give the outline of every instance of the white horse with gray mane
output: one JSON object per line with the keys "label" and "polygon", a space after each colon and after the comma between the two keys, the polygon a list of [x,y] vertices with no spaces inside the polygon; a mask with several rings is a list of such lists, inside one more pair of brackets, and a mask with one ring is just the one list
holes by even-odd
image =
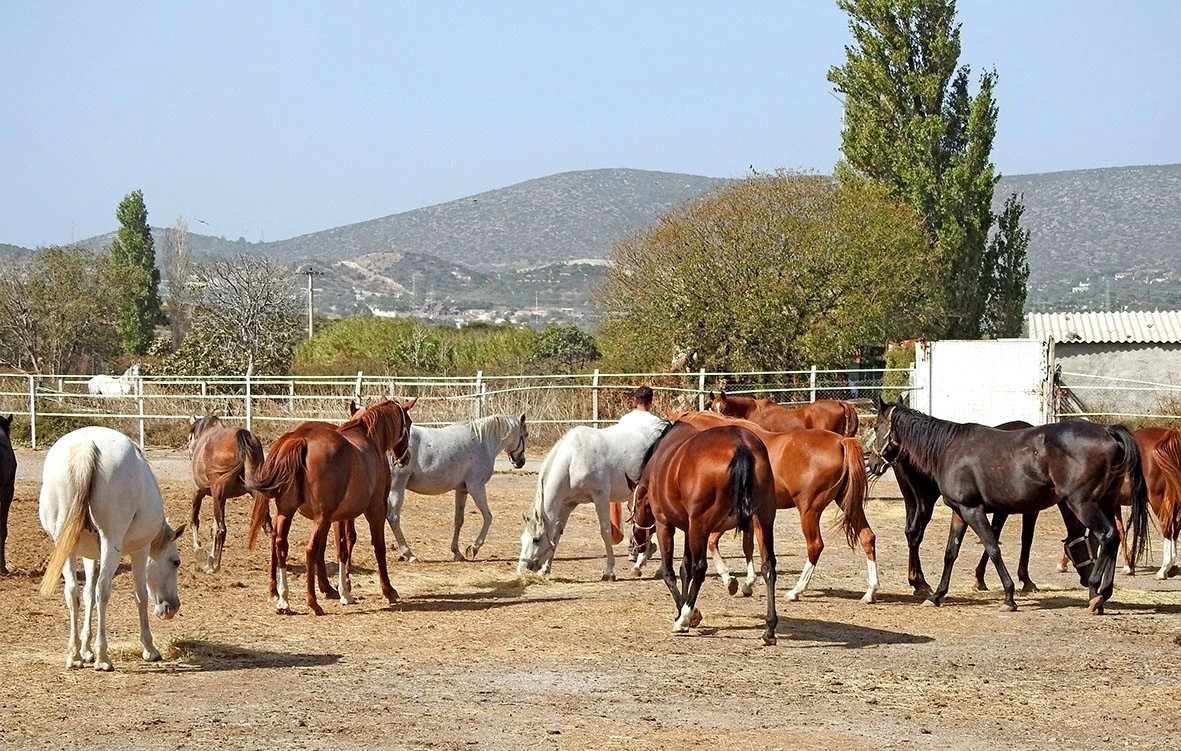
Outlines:
{"label": "white horse with gray mane", "polygon": [[[92,426],[73,431],[57,441],[45,456],[39,511],[41,525],[56,543],[41,584],[42,595],[53,594],[59,574],[64,578],[70,631],[67,667],[77,668],[91,662],[98,671],[114,670],[109,657],[106,620],[113,578],[123,556],[130,556],[134,582],[134,593],[139,612],[140,632],[144,660],[158,661],[161,657],[152,640],[147,611],[149,593],[158,618],[171,619],[180,608],[176,575],[180,563],[176,542],[185,526],[172,531],[165,518],[160,490],[151,469],[137,447],[123,434],[105,427]],[[87,579],[82,593],[83,621],[79,637],[79,587],[76,577],[76,560],[80,555]],[[96,612],[97,625],[91,652],[92,614]]]}
{"label": "white horse with gray mane", "polygon": [[631,496],[630,484],[638,480],[646,453],[661,435],[669,422],[646,411],[635,410],[625,415],[617,424],[600,429],[577,426],[566,433],[551,450],[542,463],[533,505],[525,517],[518,571],[537,571],[548,575],[557,545],[570,515],[576,505],[594,502],[606,551],[607,564],[602,576],[603,581],[614,580],[615,559],[610,516],[610,501],[624,502]]}
{"label": "white horse with gray mane", "polygon": [[92,377],[88,383],[88,391],[90,395],[109,396],[119,396],[132,394],[135,388],[135,384],[140,375],[140,364],[134,363],[119,377],[102,374]]}
{"label": "white horse with gray mane", "polygon": [[[526,415],[497,414],[472,421],[452,424],[441,429],[412,425],[407,463],[402,468],[391,463],[392,479],[387,508],[387,518],[396,540],[401,558],[412,562],[417,560],[406,541],[401,526],[401,516],[406,490],[426,495],[437,495],[455,490],[455,513],[451,549],[455,561],[474,560],[486,539],[492,520],[485,487],[493,473],[495,457],[504,450],[516,468],[524,466],[527,434]],[[459,541],[468,495],[472,497],[483,517],[483,524],[473,543],[461,555]]]}

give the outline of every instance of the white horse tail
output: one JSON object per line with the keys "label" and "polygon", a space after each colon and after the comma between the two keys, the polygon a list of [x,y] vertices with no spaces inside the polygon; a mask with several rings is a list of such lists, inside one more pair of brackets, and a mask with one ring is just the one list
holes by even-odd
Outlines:
{"label": "white horse tail", "polygon": [[92,482],[99,457],[98,447],[91,440],[83,444],[72,447],[67,461],[66,476],[68,495],[68,505],[64,520],[58,532],[54,549],[46,568],[40,587],[40,593],[44,596],[52,595],[63,568],[76,546],[85,528],[89,509]]}

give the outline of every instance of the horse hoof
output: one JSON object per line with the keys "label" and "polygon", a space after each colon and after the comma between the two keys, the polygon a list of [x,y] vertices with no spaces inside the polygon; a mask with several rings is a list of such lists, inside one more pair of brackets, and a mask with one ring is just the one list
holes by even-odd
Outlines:
{"label": "horse hoof", "polygon": [[1037,585],[1031,582],[1028,582],[1022,585],[1022,593],[1027,594],[1041,592]]}
{"label": "horse hoof", "polygon": [[66,661],[66,667],[69,669],[81,669],[84,665],[83,661],[79,658],[72,657],[68,657]]}
{"label": "horse hoof", "polygon": [[1135,570],[1130,566],[1125,565],[1122,569],[1122,573],[1127,576],[1135,576]]}
{"label": "horse hoof", "polygon": [[800,593],[795,590],[789,590],[786,594],[787,600],[794,602],[798,602],[800,599]]}
{"label": "horse hoof", "polygon": [[739,588],[739,584],[737,580],[731,577],[727,583],[727,591],[731,596],[735,596],[737,593]]}
{"label": "horse hoof", "polygon": [[632,570],[634,577],[638,578],[642,577],[643,573],[642,568],[638,566],[634,566]]}
{"label": "horse hoof", "polygon": [[101,662],[95,662],[94,669],[98,672],[114,672],[113,664],[109,661],[103,661]]}
{"label": "horse hoof", "polygon": [[913,594],[918,597],[927,598],[931,596],[934,591],[929,586],[923,585],[915,586],[913,585]]}
{"label": "horse hoof", "polygon": [[1091,599],[1088,606],[1088,611],[1095,615],[1099,615],[1103,614],[1104,598],[1100,596],[1098,596]]}
{"label": "horse hoof", "polygon": [[329,587],[328,589],[322,590],[322,596],[327,599],[338,600],[340,599],[340,594],[338,590],[334,588]]}
{"label": "horse hoof", "polygon": [[868,604],[873,604],[877,602],[875,593],[871,592],[866,592],[860,600],[861,603]]}
{"label": "horse hoof", "polygon": [[388,604],[392,605],[397,603],[400,599],[399,595],[396,590],[391,590],[389,594],[386,597]]}
{"label": "horse hoof", "polygon": [[924,599],[921,603],[921,607],[939,607],[940,603],[933,599],[927,598],[929,599]]}
{"label": "horse hoof", "polygon": [[1003,602],[1000,606],[1000,610],[1007,612],[1014,612],[1018,609],[1015,602]]}
{"label": "horse hoof", "polygon": [[10,572],[5,566],[1,565],[0,566],[0,576],[9,576]]}
{"label": "horse hoof", "polygon": [[1060,563],[1057,566],[1057,570],[1061,573],[1066,573],[1068,570],[1068,566],[1064,564]]}
{"label": "horse hoof", "polygon": [[601,577],[601,581],[606,582],[612,582],[616,581],[616,577],[614,573],[604,573]]}
{"label": "horse hoof", "polygon": [[144,650],[142,653],[143,660],[149,662],[159,662],[162,658],[160,652],[154,648],[150,650]]}
{"label": "horse hoof", "polygon": [[764,646],[775,646],[777,643],[777,638],[773,635],[764,635],[762,640]]}
{"label": "horse hoof", "polygon": [[1176,566],[1171,566],[1166,574],[1166,577],[1171,577],[1176,576],[1181,573],[1181,569]]}
{"label": "horse hoof", "polygon": [[461,553],[457,551],[453,551],[453,561],[458,562],[464,562],[467,560]]}
{"label": "horse hoof", "polygon": [[749,597],[753,596],[753,589],[751,585],[746,582],[741,582],[740,587],[741,593],[743,597]]}
{"label": "horse hoof", "polygon": [[345,596],[340,597],[340,603],[342,606],[353,605],[359,600],[350,594]]}
{"label": "horse hoof", "polygon": [[684,635],[689,633],[689,626],[675,622],[673,626],[673,633],[677,635]]}
{"label": "horse hoof", "polygon": [[973,585],[973,590],[983,592],[989,591],[986,585],[982,580],[977,580]]}
{"label": "horse hoof", "polygon": [[479,548],[473,545],[469,545],[464,552],[464,556],[466,560],[470,561],[474,561],[478,554]]}
{"label": "horse hoof", "polygon": [[312,615],[317,616],[323,616],[325,612],[322,607],[317,604],[319,603],[308,603],[309,609]]}
{"label": "horse hoof", "polygon": [[700,625],[703,619],[701,611],[695,608],[690,615],[687,624],[691,628],[695,628]]}

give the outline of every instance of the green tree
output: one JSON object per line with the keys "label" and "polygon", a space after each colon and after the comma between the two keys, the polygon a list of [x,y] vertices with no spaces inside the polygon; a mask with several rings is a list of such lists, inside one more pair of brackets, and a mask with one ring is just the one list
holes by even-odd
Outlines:
{"label": "green tree", "polygon": [[136,190],[124,197],[117,208],[116,215],[120,227],[111,243],[112,273],[117,286],[121,303],[117,321],[117,329],[124,349],[129,353],[140,354],[145,352],[154,339],[154,325],[162,320],[161,303],[159,295],[160,274],[156,264],[155,251],[142,191]]}
{"label": "green tree", "polygon": [[597,296],[605,317],[603,340],[609,341],[613,367],[662,369],[689,352],[695,365],[713,370],[792,369],[809,365],[838,366],[848,361],[857,346],[928,327],[931,310],[931,254],[914,212],[870,182],[843,183],[824,177],[781,172],[751,177],[710,196],[675,208],[660,218],[659,223],[620,242],[613,250],[613,265]]}
{"label": "green tree", "polygon": [[1021,198],[1012,194],[1006,201],[997,221],[997,229],[989,243],[985,267],[992,270],[990,294],[986,304],[983,332],[996,338],[1021,336],[1024,320],[1023,312],[1029,274],[1026,252],[1031,234],[1019,225],[1024,208]]}
{"label": "green tree", "polygon": [[999,325],[987,319],[990,311],[1023,306],[1026,291],[1009,285],[993,287],[1001,276],[992,265],[997,259],[988,250],[989,234],[995,218],[990,209],[995,185],[1000,177],[990,159],[998,112],[994,97],[996,72],[982,74],[976,95],[969,92],[970,67],[960,65],[960,25],[955,21],[955,0],[838,0],[838,5],[849,14],[854,44],[846,47],[846,63],[829,70],[828,78],[845,98],[842,150],[845,161],[837,167],[842,180],[867,179],[886,185],[892,195],[908,202],[924,220],[929,244],[936,250],[940,275],[942,323],[929,334],[954,338],[975,338]]}
{"label": "green tree", "polygon": [[534,344],[534,356],[539,369],[564,373],[572,373],[583,368],[589,363],[600,358],[601,354],[592,335],[574,326],[562,326],[552,325],[546,327],[539,335]]}

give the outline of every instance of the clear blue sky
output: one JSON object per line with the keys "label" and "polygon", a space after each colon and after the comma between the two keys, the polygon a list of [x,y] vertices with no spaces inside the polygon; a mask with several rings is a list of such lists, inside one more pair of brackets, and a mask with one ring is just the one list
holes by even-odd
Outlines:
{"label": "clear blue sky", "polygon": [[[841,107],[825,77],[829,66],[841,63],[848,34],[845,16],[826,0],[755,2],[423,2],[121,3],[6,2],[0,8],[0,145],[0,241],[28,246],[70,242],[115,229],[116,203],[133,188],[144,190],[152,224],[165,227],[184,214],[194,232],[258,241],[278,239],[438,203],[562,171],[615,166],[730,177],[782,167],[829,172],[838,159]],[[964,64],[999,71],[1000,123],[993,159],[1004,174],[1181,162],[1180,2],[1051,0],[960,0]]]}

